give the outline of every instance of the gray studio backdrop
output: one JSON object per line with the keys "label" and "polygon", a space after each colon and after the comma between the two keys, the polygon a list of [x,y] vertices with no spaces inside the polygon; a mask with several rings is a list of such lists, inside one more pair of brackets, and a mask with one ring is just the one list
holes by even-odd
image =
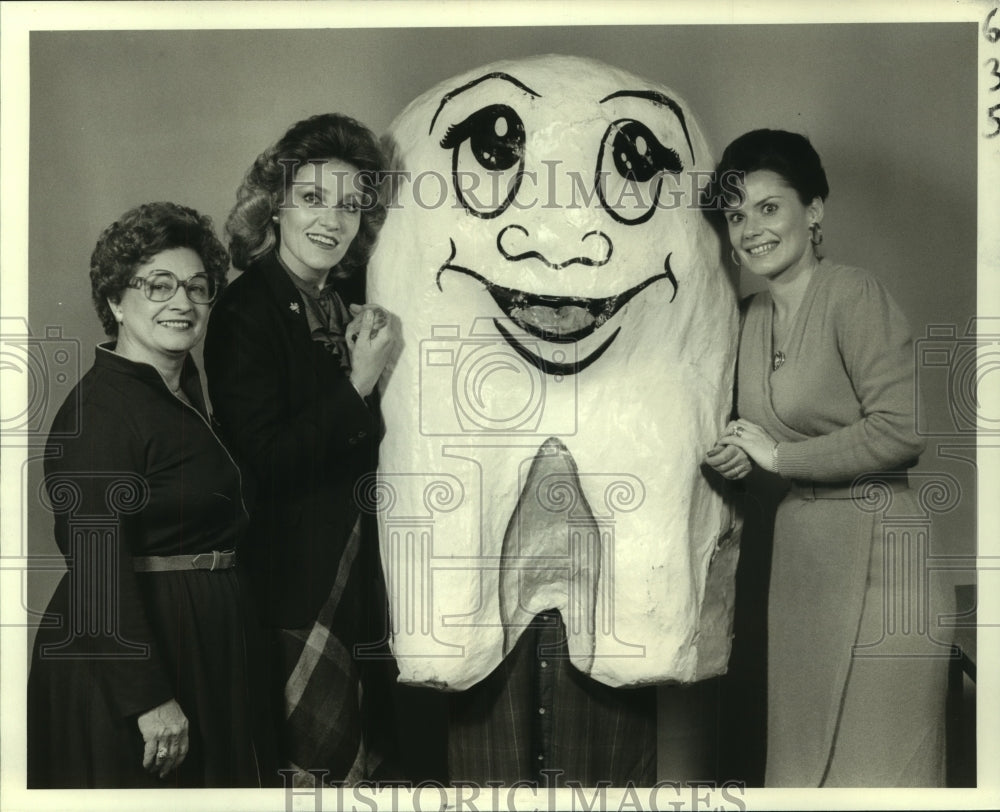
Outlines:
{"label": "gray studio backdrop", "polygon": [[[750,26],[551,27],[242,31],[34,32],[31,37],[29,321],[35,336],[53,327],[81,347],[81,370],[93,363],[93,345],[103,338],[90,301],[87,273],[90,252],[101,229],[130,207],[149,200],[174,200],[211,214],[220,230],[243,174],[258,152],[278,138],[289,124],[314,113],[335,110],[354,116],[381,133],[410,100],[441,79],[495,59],[558,52],[597,58],[669,85],[691,104],[717,154],[730,139],[749,129],[765,126],[804,131],[825,160],[832,190],[824,222],[826,255],[835,261],[867,267],[883,279],[904,308],[919,339],[934,325],[954,326],[957,338],[934,333],[943,350],[958,342],[976,308],[976,120],[977,26],[967,23]],[[953,477],[960,489],[951,506],[934,517],[931,553],[962,557],[976,551],[975,452],[944,457],[933,437],[919,471]],[[919,370],[925,405],[923,421],[953,444],[973,441],[954,431],[945,376],[939,366]],[[50,518],[37,501],[41,463],[36,458],[28,467],[26,498],[31,553],[55,554]],[[58,573],[35,573],[27,602],[36,611],[43,609]],[[973,581],[971,570],[946,576],[957,581]],[[53,384],[50,396],[59,400],[66,390]]]}

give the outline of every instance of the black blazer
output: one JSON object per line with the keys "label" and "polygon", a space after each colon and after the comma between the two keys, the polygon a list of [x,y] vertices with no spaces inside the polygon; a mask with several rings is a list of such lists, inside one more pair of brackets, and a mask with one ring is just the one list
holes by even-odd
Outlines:
{"label": "black blazer", "polygon": [[251,520],[246,554],[241,560],[248,566],[255,583],[263,622],[275,628],[300,628],[314,621],[332,586],[346,541],[359,513],[353,494],[359,477],[375,468],[378,437],[378,417],[354,388],[336,358],[310,337],[303,298],[271,251],[231,284],[212,310],[203,354],[208,388],[219,431],[241,466]]}

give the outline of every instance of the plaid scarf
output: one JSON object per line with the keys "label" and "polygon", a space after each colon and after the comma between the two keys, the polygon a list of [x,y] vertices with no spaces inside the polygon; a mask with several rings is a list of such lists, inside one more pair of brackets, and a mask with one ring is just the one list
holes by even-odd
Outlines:
{"label": "plaid scarf", "polygon": [[317,776],[326,784],[343,781],[351,786],[368,777],[378,764],[380,757],[366,748],[362,728],[360,673],[349,649],[331,630],[333,619],[352,574],[360,545],[360,519],[355,525],[338,568],[338,574],[327,600],[313,625],[299,629],[279,629],[278,636],[285,677],[285,718],[283,734],[284,767],[296,770],[291,782],[294,787],[314,787]]}

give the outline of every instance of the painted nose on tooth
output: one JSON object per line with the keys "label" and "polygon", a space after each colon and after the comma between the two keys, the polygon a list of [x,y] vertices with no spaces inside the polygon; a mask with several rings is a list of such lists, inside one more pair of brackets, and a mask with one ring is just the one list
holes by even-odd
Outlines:
{"label": "painted nose on tooth", "polygon": [[511,224],[502,230],[497,239],[497,247],[506,260],[513,262],[530,259],[539,260],[555,270],[571,265],[578,265],[590,267],[600,267],[608,263],[613,253],[613,245],[610,239],[604,232],[594,229],[577,236],[578,232],[572,234],[552,233],[537,227],[534,234],[521,224]]}

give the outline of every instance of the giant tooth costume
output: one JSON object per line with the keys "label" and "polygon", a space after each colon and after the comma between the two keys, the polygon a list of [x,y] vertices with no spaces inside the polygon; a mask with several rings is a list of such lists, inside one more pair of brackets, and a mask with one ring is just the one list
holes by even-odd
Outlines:
{"label": "giant tooth costume", "polygon": [[731,407],[737,321],[734,295],[720,260],[719,243],[698,204],[713,159],[688,105],[669,88],[595,61],[552,55],[487,65],[443,82],[413,101],[391,125],[393,199],[369,272],[369,298],[399,316],[404,344],[382,388],[385,428],[378,478],[365,497],[378,513],[392,618],[392,645],[403,681],[460,691],[482,680],[501,662],[536,613],[555,607],[566,625],[572,665],[610,687],[696,680],[724,672],[729,646],[738,531],[731,509],[706,477],[700,461],[725,424]]}

